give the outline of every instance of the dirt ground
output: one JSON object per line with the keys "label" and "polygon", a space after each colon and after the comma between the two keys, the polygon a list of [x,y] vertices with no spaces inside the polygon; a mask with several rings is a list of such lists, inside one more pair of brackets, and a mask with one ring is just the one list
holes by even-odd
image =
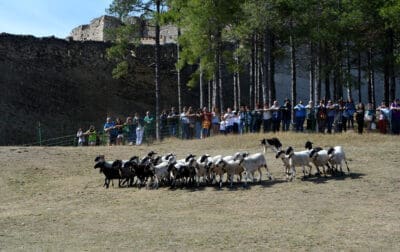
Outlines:
{"label": "dirt ground", "polygon": [[334,177],[313,177],[303,180],[300,168],[295,182],[286,182],[282,164],[269,149],[266,154],[267,162],[274,177],[273,181],[266,180],[265,170],[262,183],[253,183],[246,189],[237,183],[232,189],[225,186],[220,190],[213,186],[196,188],[171,189],[166,187],[155,190],[111,187],[107,189],[103,188],[104,176],[94,169],[94,156],[104,154],[107,159],[127,159],[134,155],[144,155],[152,149],[159,153],[175,152],[179,159],[190,153],[200,155],[205,153],[228,155],[240,150],[246,150],[252,153],[262,151],[258,141],[268,135],[258,134],[239,136],[219,136],[203,140],[169,140],[149,146],[73,147],[0,147],[0,251],[50,250],[90,251],[105,250],[163,251],[235,250],[239,251],[292,250],[398,250],[400,243],[400,208],[399,137],[374,134],[358,135],[352,132],[339,135],[316,135],[288,133],[277,134],[285,147],[292,146],[297,150],[304,150],[304,141],[309,140],[322,147],[342,145],[345,149],[351,171],[350,175]]}

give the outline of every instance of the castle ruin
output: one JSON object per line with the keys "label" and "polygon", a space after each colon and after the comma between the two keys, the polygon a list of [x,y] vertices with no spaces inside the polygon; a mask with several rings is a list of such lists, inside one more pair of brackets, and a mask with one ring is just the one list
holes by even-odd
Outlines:
{"label": "castle ruin", "polygon": [[[76,41],[91,41],[108,42],[113,40],[111,35],[109,34],[108,30],[120,27],[124,24],[117,18],[112,16],[104,15],[94,19],[89,24],[81,25],[73,29],[70,34],[70,39]],[[151,25],[147,22],[143,21],[136,17],[131,17],[125,22],[131,24],[138,24],[138,37],[140,38],[141,44],[145,44],[150,45],[155,44],[155,27]],[[160,27],[160,44],[166,44],[175,43],[178,35],[178,30],[176,26],[170,25],[165,25]]]}

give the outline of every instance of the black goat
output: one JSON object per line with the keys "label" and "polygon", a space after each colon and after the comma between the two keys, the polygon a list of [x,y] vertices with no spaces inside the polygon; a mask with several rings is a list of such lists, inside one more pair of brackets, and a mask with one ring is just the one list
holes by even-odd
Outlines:
{"label": "black goat", "polygon": [[113,179],[118,179],[119,181],[119,188],[121,185],[121,177],[119,171],[120,170],[113,167],[113,163],[110,163],[103,160],[101,160],[95,164],[94,169],[98,168],[100,169],[100,173],[103,173],[105,176],[105,182],[103,186],[104,186],[107,188],[109,188],[110,180],[112,183],[113,186]]}
{"label": "black goat", "polygon": [[134,179],[135,175],[135,171],[131,162],[129,161],[115,160],[113,163],[112,167],[119,170],[119,173],[122,180],[123,178],[121,185],[128,184],[128,186],[133,186]]}
{"label": "black goat", "polygon": [[138,182],[138,187],[140,188],[141,185],[145,183],[148,179],[153,177],[154,175],[154,167],[152,163],[146,164],[141,164],[131,163],[133,172],[134,172],[139,181]]}

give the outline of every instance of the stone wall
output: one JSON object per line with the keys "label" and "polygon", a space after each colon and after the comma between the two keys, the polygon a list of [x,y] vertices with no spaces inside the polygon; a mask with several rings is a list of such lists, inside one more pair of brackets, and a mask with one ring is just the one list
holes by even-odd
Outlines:
{"label": "stone wall", "polygon": [[89,24],[81,25],[75,28],[71,31],[70,36],[73,40],[78,41],[101,41],[106,42],[111,40],[110,36],[107,34],[107,30],[121,26],[121,22],[115,17],[105,15],[98,18],[93,19]]}
{"label": "stone wall", "polygon": [[[105,15],[98,18],[93,19],[89,24],[81,25],[73,29],[70,34],[70,39],[77,41],[85,41],[89,40],[94,41],[101,41],[106,42],[111,40],[111,37],[108,35],[107,30],[121,26],[122,24],[118,19],[112,16]],[[131,17],[126,20],[127,23],[134,24],[138,24],[138,35],[141,39],[141,43],[150,45],[155,44],[155,27],[150,25],[146,22],[142,21],[136,17]],[[176,26],[171,25],[160,26],[160,44],[175,43],[177,38],[178,31]]]}
{"label": "stone wall", "polygon": [[[114,64],[105,58],[105,50],[112,44],[89,41],[83,42],[74,42],[53,38],[37,38],[30,36],[17,36],[6,34],[0,34],[0,83],[2,90],[0,94],[0,145],[19,144],[31,143],[37,141],[37,125],[41,123],[44,139],[66,135],[74,134],[78,127],[88,128],[90,124],[94,124],[97,128],[101,128],[107,115],[125,117],[136,112],[144,113],[147,109],[154,112],[155,107],[154,92],[154,70],[153,64],[154,46],[142,46],[136,53],[137,58],[132,62],[131,74],[123,80],[114,80],[111,75]],[[175,46],[164,46],[161,50],[162,63],[161,72],[161,107],[177,106],[176,75],[174,70],[175,58]],[[184,94],[188,102],[193,99],[188,91],[184,89]]]}

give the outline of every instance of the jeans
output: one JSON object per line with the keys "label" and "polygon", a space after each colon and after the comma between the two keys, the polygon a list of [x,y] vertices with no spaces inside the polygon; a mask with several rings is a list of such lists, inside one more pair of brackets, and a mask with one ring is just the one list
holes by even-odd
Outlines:
{"label": "jeans", "polygon": [[296,131],[297,132],[301,131],[302,133],[304,129],[304,126],[305,116],[297,116],[299,117],[295,117]]}
{"label": "jeans", "polygon": [[284,119],[286,120],[282,120],[282,125],[283,123],[282,127],[282,131],[289,131],[290,125],[291,120],[289,119]]}
{"label": "jeans", "polygon": [[175,124],[170,124],[169,127],[169,132],[170,136],[177,136],[177,125]]}
{"label": "jeans", "polygon": [[327,119],[327,133],[332,133],[332,127],[334,120],[334,116],[328,116]]}
{"label": "jeans", "polygon": [[273,120],[269,119],[266,119],[268,120],[263,120],[263,132],[266,133],[270,131],[271,129],[271,121]]}
{"label": "jeans", "polygon": [[181,124],[182,130],[182,139],[189,139],[189,124],[187,123],[183,123]]}
{"label": "jeans", "polygon": [[392,117],[392,124],[391,122],[392,132],[394,134],[400,134],[400,118],[396,118]]}
{"label": "jeans", "polygon": [[136,130],[136,145],[140,145],[142,143],[144,131],[144,128],[140,127],[139,126]]}

